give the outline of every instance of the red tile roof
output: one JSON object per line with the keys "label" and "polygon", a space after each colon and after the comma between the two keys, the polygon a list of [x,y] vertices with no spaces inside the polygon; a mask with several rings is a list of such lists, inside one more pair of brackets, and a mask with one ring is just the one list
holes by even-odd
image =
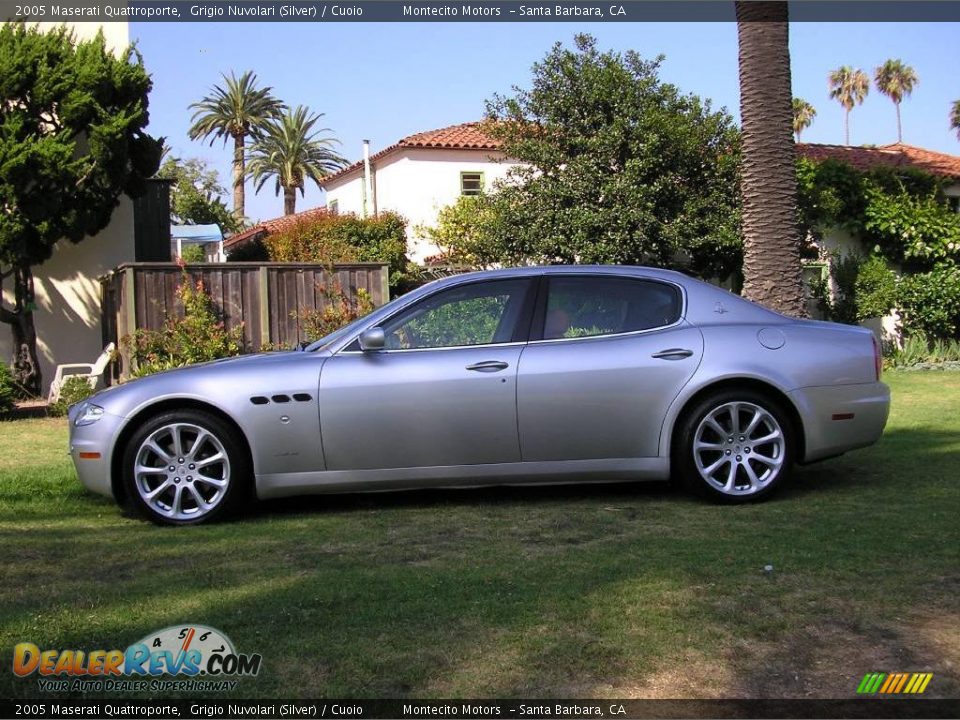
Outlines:
{"label": "red tile roof", "polygon": [[[370,156],[371,163],[401,149],[410,148],[486,150],[498,150],[502,142],[489,136],[481,128],[481,122],[471,122],[419,133],[403,138],[396,143]],[[327,177],[326,182],[341,178],[362,168],[363,164],[361,160]]]}
{"label": "red tile roof", "polygon": [[905,144],[899,143],[874,147],[832,145],[803,143],[797,145],[797,150],[800,155],[816,161],[831,159],[844,162],[859,170],[868,170],[876,167],[915,168],[943,177],[960,178],[960,157]]}
{"label": "red tile roof", "polygon": [[301,212],[264,221],[240,233],[235,234],[224,240],[224,249],[228,251],[242,246],[266,236],[288,229],[300,222],[307,221],[326,215],[330,211],[325,207],[318,207]]}

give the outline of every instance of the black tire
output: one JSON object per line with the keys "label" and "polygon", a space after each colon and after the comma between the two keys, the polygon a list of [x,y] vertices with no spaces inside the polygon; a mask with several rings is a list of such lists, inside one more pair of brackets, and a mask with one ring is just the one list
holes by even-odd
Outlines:
{"label": "black tire", "polygon": [[[237,510],[250,496],[252,474],[247,447],[232,426],[217,416],[200,410],[184,409],[163,412],[149,419],[129,438],[122,455],[122,477],[128,505],[138,514],[158,524],[169,525],[189,525],[222,520]],[[149,468],[156,468],[158,472],[136,472],[140,461]],[[180,442],[180,456],[173,452],[175,440]],[[154,446],[145,446],[146,441],[152,438]],[[154,493],[149,502],[146,496]],[[180,439],[174,440],[174,431]]]}
{"label": "black tire", "polygon": [[[762,393],[751,389],[728,388],[709,395],[699,401],[684,414],[678,427],[672,452],[672,464],[674,480],[688,489],[717,502],[726,503],[742,503],[763,500],[778,490],[790,478],[795,457],[796,431],[790,415],[781,404]],[[761,413],[755,429],[745,436],[733,431],[733,409],[737,412],[739,430],[748,430],[757,408]],[[756,443],[772,436],[777,428],[783,439]],[[695,449],[699,434],[703,446]],[[716,429],[725,430],[722,436]],[[730,476],[733,471],[732,490]]]}

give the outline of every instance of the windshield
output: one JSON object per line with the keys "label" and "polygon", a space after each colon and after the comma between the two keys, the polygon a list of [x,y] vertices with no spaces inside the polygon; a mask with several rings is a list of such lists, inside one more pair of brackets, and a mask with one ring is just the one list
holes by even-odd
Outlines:
{"label": "windshield", "polygon": [[306,353],[321,350],[344,337],[360,327],[365,322],[371,318],[369,314],[364,316],[313,342],[305,348]]}

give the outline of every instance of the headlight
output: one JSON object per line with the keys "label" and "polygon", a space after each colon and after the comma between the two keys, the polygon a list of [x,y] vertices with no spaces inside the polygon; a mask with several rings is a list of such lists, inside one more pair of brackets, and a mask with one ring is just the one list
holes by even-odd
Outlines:
{"label": "headlight", "polygon": [[88,402],[84,402],[79,407],[73,424],[78,427],[83,426],[90,425],[100,420],[104,413],[103,408]]}

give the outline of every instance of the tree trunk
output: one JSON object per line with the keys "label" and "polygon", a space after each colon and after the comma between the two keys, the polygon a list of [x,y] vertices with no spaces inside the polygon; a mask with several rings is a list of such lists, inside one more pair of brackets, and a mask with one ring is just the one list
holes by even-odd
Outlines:
{"label": "tree trunk", "polygon": [[0,307],[0,320],[11,326],[13,345],[12,365],[15,382],[31,394],[39,396],[42,388],[42,377],[37,351],[37,340],[33,312],[35,300],[33,276],[29,266],[20,266],[14,269],[14,311]]}
{"label": "tree trunk", "polygon": [[296,188],[284,188],[283,192],[284,202],[284,215],[290,215],[295,214],[296,196]]}
{"label": "tree trunk", "polygon": [[738,26],[742,137],[741,187],[743,203],[744,265],[743,296],[779,312],[798,317],[807,317],[800,258],[800,235],[797,220],[797,199],[795,153],[792,125],[792,96],[788,42],[788,14],[786,2],[751,2],[742,0],[735,3]]}
{"label": "tree trunk", "polygon": [[245,136],[241,135],[234,135],[233,185],[233,201],[234,207],[233,212],[238,221],[242,222],[245,216]]}
{"label": "tree trunk", "polygon": [[848,146],[850,145],[849,120],[850,110],[846,108],[844,117],[845,139],[845,145]]}
{"label": "tree trunk", "polygon": [[902,143],[902,128],[901,124],[900,103],[895,102],[896,113],[897,125],[898,139],[898,143]]}

